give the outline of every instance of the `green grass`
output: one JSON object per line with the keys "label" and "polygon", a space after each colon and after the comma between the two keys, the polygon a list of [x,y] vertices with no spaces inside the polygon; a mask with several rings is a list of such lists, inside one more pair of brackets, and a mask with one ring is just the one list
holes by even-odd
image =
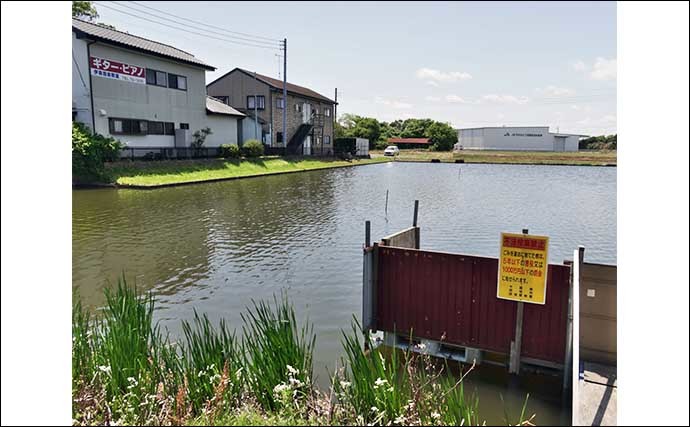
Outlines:
{"label": "green grass", "polygon": [[391,160],[386,158],[360,159],[349,161],[329,159],[294,157],[296,158],[265,157],[260,159],[234,160],[197,160],[117,162],[108,165],[108,172],[114,182],[121,185],[148,186],[156,186],[224,179],[266,175],[278,173],[294,172],[386,162]]}
{"label": "green grass", "polygon": [[[449,367],[428,356],[406,351],[364,350],[361,326],[353,319],[350,332],[343,332],[344,357],[341,368],[333,372],[331,389],[323,393],[315,388],[311,377],[315,336],[312,325],[308,321],[299,327],[294,310],[285,293],[271,303],[263,301],[254,302],[242,315],[242,338],[237,338],[234,331],[222,320],[216,326],[204,315],[195,314],[191,322],[183,321],[181,339],[174,345],[153,320],[155,302],[151,294],[141,294],[122,277],[112,290],[105,290],[107,304],[93,316],[83,307],[77,295],[73,303],[73,418],[75,424],[162,425],[386,425],[394,424],[433,425],[453,424],[458,425],[481,424],[477,397],[465,395],[461,378],[449,374]],[[364,338],[371,349],[371,337]],[[524,420],[524,408],[519,420]]]}
{"label": "green grass", "polygon": [[[423,150],[401,150],[400,155],[396,157],[396,161],[410,161],[429,162],[433,159],[438,159],[442,162],[454,162],[459,159],[467,163],[525,164],[550,165],[573,165],[592,166],[617,165],[617,154],[616,150],[565,152],[536,152],[502,151],[466,150],[458,152],[442,152]],[[377,158],[384,155],[382,151],[372,151],[372,157]]]}

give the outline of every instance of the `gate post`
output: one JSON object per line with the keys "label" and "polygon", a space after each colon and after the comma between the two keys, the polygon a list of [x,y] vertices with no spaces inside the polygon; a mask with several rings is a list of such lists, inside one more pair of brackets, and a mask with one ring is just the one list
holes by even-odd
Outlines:
{"label": "gate post", "polygon": [[[517,305],[516,321],[515,334],[515,340],[511,343],[509,365],[509,373],[519,375],[520,369],[521,343],[522,339],[523,325],[524,303],[518,300]],[[528,229],[522,229],[522,234],[528,234]]]}
{"label": "gate post", "polygon": [[362,332],[364,336],[364,342],[365,350],[368,350],[369,333],[373,326],[374,322],[374,314],[375,276],[375,270],[374,266],[376,253],[376,247],[371,248],[370,225],[370,221],[365,221],[365,244],[363,250],[363,279],[362,312]]}

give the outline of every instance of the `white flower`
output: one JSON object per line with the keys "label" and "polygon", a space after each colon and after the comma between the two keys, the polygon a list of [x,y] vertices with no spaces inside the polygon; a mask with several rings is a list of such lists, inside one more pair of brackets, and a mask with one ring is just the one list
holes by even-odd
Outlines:
{"label": "white flower", "polygon": [[210,382],[213,383],[217,380],[219,380],[221,379],[221,375],[220,374],[216,374],[211,377],[210,378]]}
{"label": "white flower", "polygon": [[431,413],[431,417],[435,420],[436,420],[440,419],[441,415],[437,412],[435,411]]}
{"label": "white flower", "polygon": [[340,384],[341,388],[348,388],[351,384],[351,382],[345,381],[340,381]]}
{"label": "white flower", "polygon": [[102,372],[104,372],[110,374],[111,370],[111,367],[109,366],[99,366],[98,369]]}
{"label": "white flower", "polygon": [[198,372],[198,376],[199,378],[204,375],[205,375],[205,371],[201,370]]}
{"label": "white flower", "polygon": [[294,368],[290,365],[286,365],[288,371],[290,375],[295,375],[299,374],[299,370],[298,370]]}
{"label": "white flower", "polygon": [[298,388],[303,386],[305,384],[299,380],[292,377],[290,377],[289,380],[291,386],[294,386]]}
{"label": "white flower", "polygon": [[375,406],[373,406],[372,408],[371,406],[371,411],[376,413],[377,412],[380,410]]}
{"label": "white flower", "polygon": [[274,394],[278,395],[282,393],[284,391],[289,389],[290,387],[286,384],[283,383],[276,385],[273,390]]}
{"label": "white flower", "polygon": [[387,380],[383,379],[382,380],[379,376],[375,382],[374,384],[375,384],[374,388],[379,388],[379,387],[384,385],[387,384]]}
{"label": "white flower", "polygon": [[402,416],[398,416],[394,421],[395,424],[405,425],[405,417],[401,415]]}

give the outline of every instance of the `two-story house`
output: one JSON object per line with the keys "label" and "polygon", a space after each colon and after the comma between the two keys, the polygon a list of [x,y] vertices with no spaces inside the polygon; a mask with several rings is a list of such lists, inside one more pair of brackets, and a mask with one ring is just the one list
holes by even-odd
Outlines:
{"label": "two-story house", "polygon": [[143,154],[149,148],[178,148],[189,147],[194,132],[207,126],[214,132],[207,137],[204,146],[210,147],[241,142],[241,122],[245,115],[226,104],[207,96],[205,73],[216,69],[191,54],[168,45],[73,18],[72,27],[73,80],[72,87],[73,119],[84,123],[97,133],[117,138],[133,151],[138,150]]}
{"label": "two-story house", "polygon": [[[287,82],[287,104],[283,98],[283,81],[239,68],[236,68],[207,85],[208,94],[236,108],[250,117],[257,116],[262,124],[261,138],[263,143],[277,153],[312,155],[333,155],[334,114],[336,102],[308,88]],[[287,138],[283,134],[283,108],[286,108]]]}

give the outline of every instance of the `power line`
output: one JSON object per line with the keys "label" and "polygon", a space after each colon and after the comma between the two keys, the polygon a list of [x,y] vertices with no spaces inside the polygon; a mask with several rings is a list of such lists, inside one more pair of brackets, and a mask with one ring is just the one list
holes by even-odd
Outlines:
{"label": "power line", "polygon": [[191,18],[186,18],[175,15],[158,9],[141,4],[135,1],[129,1],[129,3],[137,4],[138,6],[142,7],[159,12],[160,13],[180,19],[187,20],[187,21],[202,25],[217,29],[228,33],[237,34],[258,39],[262,39],[275,42],[282,42],[282,40],[261,36],[252,35],[240,32],[231,31],[226,29],[190,19]]}
{"label": "power line", "polygon": [[124,8],[151,16],[163,20],[171,22],[182,25],[186,27],[226,37],[252,43],[265,45],[275,47],[277,42],[269,42],[253,39],[236,36],[229,36],[220,32],[209,30],[205,28],[201,28],[168,18],[126,5],[120,3],[115,1],[110,2],[113,3],[120,7]]}
{"label": "power line", "polygon": [[136,15],[99,3],[98,6],[100,7],[104,7],[111,10],[130,16],[146,21],[167,27],[197,35],[204,37],[242,45],[267,49],[278,50],[282,49],[279,47],[273,47],[260,45],[241,42],[225,38],[216,37],[192,31],[182,28],[170,25]]}

